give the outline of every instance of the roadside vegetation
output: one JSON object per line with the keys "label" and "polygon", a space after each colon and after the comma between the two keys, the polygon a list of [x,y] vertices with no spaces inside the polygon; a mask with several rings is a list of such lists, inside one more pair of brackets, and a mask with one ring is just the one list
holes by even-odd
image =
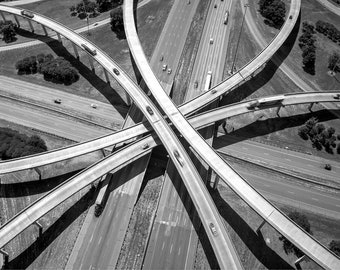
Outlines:
{"label": "roadside vegetation", "polygon": [[315,45],[316,39],[314,35],[315,31],[313,25],[306,21],[302,23],[302,34],[299,38],[299,47],[301,48],[303,61],[302,60],[303,65],[303,69],[308,73],[312,75],[316,74],[315,73],[315,67],[316,51],[316,47]]}
{"label": "roadside vegetation", "polygon": [[279,29],[281,28],[285,20],[285,15],[286,11],[285,4],[283,1],[279,0],[260,0],[259,3],[259,11],[261,15],[265,18],[264,22],[270,26]]}
{"label": "roadside vegetation", "polygon": [[4,128],[0,127],[0,154],[2,160],[6,160],[21,157],[43,152],[47,151],[47,147],[44,141],[38,135],[28,136],[17,131],[9,128]]}
{"label": "roadside vegetation", "polygon": [[33,74],[38,73],[43,74],[44,79],[56,83],[62,83],[66,85],[69,85],[79,80],[79,75],[77,70],[66,60],[62,57],[54,58],[53,54],[39,54],[36,56],[30,56],[18,61],[15,65],[19,75],[26,74]]}
{"label": "roadside vegetation", "polygon": [[115,33],[116,33],[118,39],[126,39],[124,28],[123,16],[123,12],[122,7],[117,7],[110,12],[110,16],[111,20],[110,22],[111,26],[111,30]]}
{"label": "roadside vegetation", "polygon": [[121,0],[96,0],[95,2],[88,0],[83,0],[72,6],[70,8],[71,16],[76,16],[80,18],[80,19],[91,18],[98,16],[99,14],[115,8],[123,3],[123,1]]}
{"label": "roadside vegetation", "polygon": [[335,130],[332,126],[327,128],[322,124],[318,123],[318,119],[316,117],[312,117],[307,121],[304,126],[300,127],[298,131],[298,135],[304,140],[310,140],[312,143],[312,147],[320,151],[324,148],[327,153],[332,154],[334,153],[334,149],[336,148],[337,153],[340,154],[340,141],[337,145],[335,141],[340,140],[340,134],[336,135]]}
{"label": "roadside vegetation", "polygon": [[339,46],[340,44],[340,31],[331,23],[320,20],[319,19],[316,23],[316,31],[322,34],[327,37],[335,43],[337,43]]}
{"label": "roadside vegetation", "polygon": [[2,40],[6,43],[14,42],[16,39],[16,37],[17,25],[12,22],[13,21],[7,20],[5,21],[0,21],[0,33],[2,36]]}

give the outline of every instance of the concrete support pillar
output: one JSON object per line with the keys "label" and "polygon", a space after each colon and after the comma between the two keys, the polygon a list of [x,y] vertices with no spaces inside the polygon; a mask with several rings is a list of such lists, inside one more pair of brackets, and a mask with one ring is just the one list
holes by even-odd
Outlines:
{"label": "concrete support pillar", "polygon": [[36,220],[33,224],[37,226],[38,228],[39,233],[38,237],[41,237],[42,236],[43,228],[41,224],[37,221]]}
{"label": "concrete support pillar", "polygon": [[106,80],[107,83],[110,84],[110,81],[108,73],[106,69],[104,67],[103,69]]}
{"label": "concrete support pillar", "polygon": [[7,253],[4,249],[0,249],[0,254],[1,254],[3,258],[2,262],[0,262],[0,266],[4,266],[2,267],[0,268],[2,269],[6,269],[7,266],[9,261],[9,256],[8,251]]}
{"label": "concrete support pillar", "polygon": [[314,104],[314,102],[310,103],[310,105],[308,106],[308,110],[311,112],[312,112],[312,108]]}
{"label": "concrete support pillar", "polygon": [[126,97],[126,101],[128,106],[130,106],[132,103],[131,97],[129,95],[125,90]]}
{"label": "concrete support pillar", "polygon": [[219,177],[216,173],[215,176],[215,180],[213,186],[214,191],[216,188],[217,190],[217,188],[219,181],[220,178]]}
{"label": "concrete support pillar", "polygon": [[280,117],[279,112],[281,108],[281,106],[277,107],[276,115],[279,117]]}
{"label": "concrete support pillar", "polygon": [[58,39],[58,40],[62,45],[62,42],[61,35],[57,32],[56,32]]}
{"label": "concrete support pillar", "polygon": [[27,19],[31,29],[31,32],[34,33],[34,28],[31,20],[29,19]]}
{"label": "concrete support pillar", "polygon": [[48,36],[48,34],[47,30],[45,26],[41,24],[43,30],[46,36]]}
{"label": "concrete support pillar", "polygon": [[77,47],[72,41],[72,44],[74,51],[75,54],[77,59],[79,60],[79,53],[78,52]]}
{"label": "concrete support pillar", "polygon": [[14,18],[17,24],[17,27],[20,28],[20,23],[18,18],[15,14],[14,17]]}
{"label": "concrete support pillar", "polygon": [[89,62],[91,67],[92,71],[95,72],[95,70],[93,62],[93,58],[92,57],[88,55]]}
{"label": "concrete support pillar", "polygon": [[306,257],[306,255],[303,255],[303,256],[297,259],[294,263],[294,265],[295,265],[297,269],[301,269],[301,265],[300,264]]}
{"label": "concrete support pillar", "polygon": [[106,157],[105,149],[102,148],[101,150],[104,158],[105,157]]}
{"label": "concrete support pillar", "polygon": [[34,167],[36,168],[33,168],[38,175],[39,176],[39,180],[41,180],[42,176],[40,169],[38,167]]}
{"label": "concrete support pillar", "polygon": [[0,12],[1,16],[4,22],[6,21],[4,14],[1,10]]}
{"label": "concrete support pillar", "polygon": [[264,219],[258,228],[257,228],[256,232],[258,235],[260,231],[263,226],[264,226],[266,222]]}

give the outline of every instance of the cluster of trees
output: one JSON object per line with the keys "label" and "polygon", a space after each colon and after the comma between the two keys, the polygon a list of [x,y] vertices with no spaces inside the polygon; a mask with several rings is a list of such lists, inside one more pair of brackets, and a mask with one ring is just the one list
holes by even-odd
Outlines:
{"label": "cluster of trees", "polygon": [[117,7],[110,12],[111,22],[111,30],[116,33],[117,37],[117,38],[122,39],[126,38],[125,35],[123,19],[123,12],[121,7]]}
{"label": "cluster of trees", "polygon": [[276,28],[279,29],[281,28],[285,20],[285,16],[286,12],[285,4],[283,1],[279,0],[260,0],[259,3],[259,11],[261,15],[265,18],[265,23],[266,23],[271,26]]}
{"label": "cluster of trees", "polygon": [[4,160],[21,157],[34,154],[43,152],[47,150],[47,147],[44,141],[38,136],[34,135],[30,137],[24,134],[22,134],[17,131],[7,128],[0,128],[0,151],[1,159]]}
{"label": "cluster of trees", "polygon": [[76,69],[72,67],[70,63],[61,57],[54,58],[52,54],[38,54],[40,55],[27,57],[23,59],[18,61],[15,66],[19,74],[32,74],[39,73],[43,74],[45,80],[51,81],[57,83],[71,84],[79,79],[79,75]]}
{"label": "cluster of trees", "polygon": [[330,39],[334,42],[339,44],[340,46],[340,32],[333,24],[319,20],[319,21],[316,22],[316,31],[324,35]]}
{"label": "cluster of trees", "polygon": [[328,67],[331,71],[336,72],[340,72],[340,54],[336,52],[334,52],[329,56],[328,63]]}
{"label": "cluster of trees", "polygon": [[[324,146],[326,152],[333,154],[333,150],[336,146],[336,139],[340,140],[340,135],[335,136],[335,130],[332,126],[327,128],[322,124],[318,123],[318,118],[313,117],[306,121],[305,125],[299,128],[298,134],[302,139],[306,140],[310,139],[312,146],[318,150],[322,150]],[[337,153],[340,154],[340,142],[337,146]]]}
{"label": "cluster of trees", "polygon": [[107,11],[114,8],[123,3],[123,0],[97,0],[93,2],[89,0],[82,0],[77,4],[70,7],[71,16],[77,16],[81,19],[83,19],[89,16],[90,17],[95,17],[100,14],[99,13]]}
{"label": "cluster of trees", "polygon": [[305,21],[303,24],[302,30],[302,34],[299,38],[299,47],[300,47],[302,51],[303,63],[303,67],[305,71],[313,75],[315,74],[315,68],[316,50],[315,41],[316,43],[315,31],[314,26],[311,24]]}
{"label": "cluster of trees", "polygon": [[[313,235],[310,224],[308,219],[305,215],[295,211],[288,213],[288,217],[296,223],[303,229],[308,233],[311,235]],[[302,251],[292,244],[289,240],[282,236],[279,238],[283,243],[283,247],[286,254],[293,253],[298,257],[300,257],[304,255]]]}
{"label": "cluster of trees", "polygon": [[10,21],[0,21],[0,33],[2,36],[2,40],[7,43],[8,43],[12,42],[16,40],[16,37],[17,25],[13,23],[13,22],[9,20]]}

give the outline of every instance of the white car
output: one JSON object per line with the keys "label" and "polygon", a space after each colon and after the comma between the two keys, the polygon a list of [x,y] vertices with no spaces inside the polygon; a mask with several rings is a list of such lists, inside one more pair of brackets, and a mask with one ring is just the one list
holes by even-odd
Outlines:
{"label": "white car", "polygon": [[91,106],[92,108],[96,109],[97,107],[97,105],[92,103]]}

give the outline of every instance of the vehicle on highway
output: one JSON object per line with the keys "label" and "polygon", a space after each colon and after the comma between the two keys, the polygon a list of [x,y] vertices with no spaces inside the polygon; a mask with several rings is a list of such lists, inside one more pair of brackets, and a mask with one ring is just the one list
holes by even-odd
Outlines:
{"label": "vehicle on highway", "polygon": [[155,114],[154,113],[150,106],[146,106],[146,108],[147,112],[151,115]]}
{"label": "vehicle on highway", "polygon": [[226,25],[228,23],[229,11],[226,11],[224,18],[224,24]]}
{"label": "vehicle on highway", "polygon": [[332,166],[329,164],[325,164],[324,168],[327,170],[330,170],[328,171],[332,170]]}
{"label": "vehicle on highway", "polygon": [[340,94],[336,94],[336,96],[335,94],[333,98],[336,99],[340,99]]}
{"label": "vehicle on highway", "polygon": [[214,8],[217,8],[217,4],[216,5],[215,3]]}
{"label": "vehicle on highway", "polygon": [[61,104],[61,99],[59,98],[57,99],[56,100],[55,98],[54,103],[59,104]]}
{"label": "vehicle on highway", "polygon": [[210,38],[209,43],[212,44],[213,44],[213,38]]}
{"label": "vehicle on highway", "polygon": [[194,88],[197,88],[198,87],[198,83],[197,79],[194,83]]}
{"label": "vehicle on highway", "polygon": [[247,106],[248,109],[253,109],[257,108],[260,104],[258,100],[254,100],[256,101],[251,101]]}
{"label": "vehicle on highway", "polygon": [[116,75],[120,75],[120,73],[118,69],[114,68],[113,67],[113,71]]}
{"label": "vehicle on highway", "polygon": [[144,150],[148,148],[149,148],[149,144],[147,143],[146,143],[142,146],[142,150],[143,148]]}
{"label": "vehicle on highway", "polygon": [[167,68],[167,64],[165,64],[162,66],[162,70],[165,71]]}
{"label": "vehicle on highway", "polygon": [[92,108],[96,109],[97,107],[97,105],[93,103],[91,105]]}
{"label": "vehicle on highway", "polygon": [[172,70],[170,67],[167,71],[168,74],[171,74]]}
{"label": "vehicle on highway", "polygon": [[97,22],[93,24],[93,26],[97,26],[98,24],[98,22]]}
{"label": "vehicle on highway", "polygon": [[161,61],[163,61],[164,57],[165,56],[161,55],[160,60]]}
{"label": "vehicle on highway", "polygon": [[208,71],[205,84],[204,88],[204,92],[208,91],[210,89],[212,76],[212,71]]}
{"label": "vehicle on highway", "polygon": [[92,49],[85,44],[81,44],[82,47],[89,53],[93,56],[95,56],[97,54],[96,50]]}
{"label": "vehicle on highway", "polygon": [[289,19],[292,19],[294,17],[291,15],[290,14]]}
{"label": "vehicle on highway", "polygon": [[96,204],[95,207],[94,213],[95,217],[99,217],[101,214],[103,210],[103,206],[100,204]]}
{"label": "vehicle on highway", "polygon": [[213,223],[210,223],[209,225],[210,229],[214,236],[217,236],[217,231]]}
{"label": "vehicle on highway", "polygon": [[182,167],[184,163],[181,157],[180,156],[179,152],[176,150],[173,152],[177,160]]}
{"label": "vehicle on highway", "polygon": [[31,12],[26,10],[22,10],[21,12],[21,16],[22,15],[29,18],[33,18],[34,16],[35,15]]}

